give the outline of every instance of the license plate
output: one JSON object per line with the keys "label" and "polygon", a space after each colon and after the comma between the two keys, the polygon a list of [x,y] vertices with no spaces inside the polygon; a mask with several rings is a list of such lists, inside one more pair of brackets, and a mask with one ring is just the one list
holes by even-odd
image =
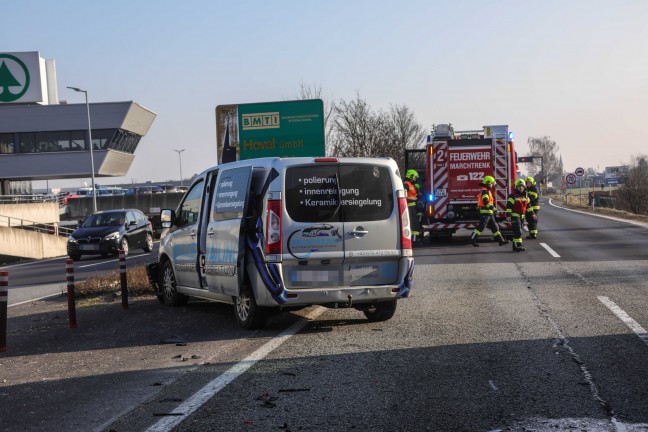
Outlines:
{"label": "license plate", "polygon": [[87,244],[83,245],[79,245],[79,250],[90,251],[100,250],[99,249],[99,245],[97,244]]}

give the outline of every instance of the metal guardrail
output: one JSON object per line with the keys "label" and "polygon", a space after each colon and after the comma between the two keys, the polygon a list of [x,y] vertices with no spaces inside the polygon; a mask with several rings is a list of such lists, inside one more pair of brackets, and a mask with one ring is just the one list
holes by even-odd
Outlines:
{"label": "metal guardrail", "polygon": [[5,227],[35,231],[43,234],[47,234],[66,237],[70,235],[74,230],[70,228],[62,227],[57,224],[50,224],[35,222],[14,217],[4,216],[0,215],[0,227]]}
{"label": "metal guardrail", "polygon": [[36,203],[41,203],[58,202],[57,197],[52,195],[0,195],[0,204],[13,204]]}

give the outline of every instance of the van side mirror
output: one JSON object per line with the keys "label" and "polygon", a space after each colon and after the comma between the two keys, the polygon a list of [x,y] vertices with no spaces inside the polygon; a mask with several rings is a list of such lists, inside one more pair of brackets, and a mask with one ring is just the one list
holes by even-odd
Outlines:
{"label": "van side mirror", "polygon": [[160,216],[160,221],[162,228],[171,228],[171,227],[174,223],[176,217],[175,212],[174,210],[170,209],[165,209],[161,211]]}

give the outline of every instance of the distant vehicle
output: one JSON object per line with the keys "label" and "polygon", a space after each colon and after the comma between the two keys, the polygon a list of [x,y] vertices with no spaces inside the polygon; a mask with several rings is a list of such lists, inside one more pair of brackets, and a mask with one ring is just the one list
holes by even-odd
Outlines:
{"label": "distant vehicle", "polygon": [[142,186],[138,187],[134,187],[127,189],[125,195],[130,196],[147,194],[151,194],[164,193],[164,190],[158,186]]}
{"label": "distant vehicle", "polygon": [[153,232],[151,223],[142,212],[136,209],[102,211],[92,214],[86,218],[74,232],[68,237],[67,246],[68,256],[74,260],[79,260],[82,255],[117,255],[122,249],[127,256],[131,248],[141,248],[146,252],[150,252],[153,247]]}
{"label": "distant vehicle", "polygon": [[[103,196],[123,195],[127,192],[125,189],[118,187],[97,187],[96,192],[98,197]],[[67,194],[67,198],[71,198],[92,197],[93,192],[91,187],[85,187],[77,190],[76,193]]]}
{"label": "distant vehicle", "polygon": [[180,193],[184,191],[180,190],[180,187],[175,185],[174,185],[167,184],[163,185],[158,186],[166,193]]}

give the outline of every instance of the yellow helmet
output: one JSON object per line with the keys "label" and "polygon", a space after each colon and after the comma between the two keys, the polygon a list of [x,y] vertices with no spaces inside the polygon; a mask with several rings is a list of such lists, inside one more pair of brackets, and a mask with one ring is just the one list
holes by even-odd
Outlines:
{"label": "yellow helmet", "polygon": [[494,177],[490,176],[485,176],[483,179],[482,183],[485,185],[492,185],[496,182],[495,181]]}
{"label": "yellow helmet", "polygon": [[536,183],[533,177],[532,176],[528,176],[525,181],[529,183],[534,184]]}
{"label": "yellow helmet", "polygon": [[416,180],[419,176],[417,171],[413,169],[409,169],[406,173],[406,178],[410,179],[411,180]]}
{"label": "yellow helmet", "polygon": [[516,188],[521,185],[521,186],[526,187],[525,180],[521,179],[519,179],[515,181],[515,188]]}

